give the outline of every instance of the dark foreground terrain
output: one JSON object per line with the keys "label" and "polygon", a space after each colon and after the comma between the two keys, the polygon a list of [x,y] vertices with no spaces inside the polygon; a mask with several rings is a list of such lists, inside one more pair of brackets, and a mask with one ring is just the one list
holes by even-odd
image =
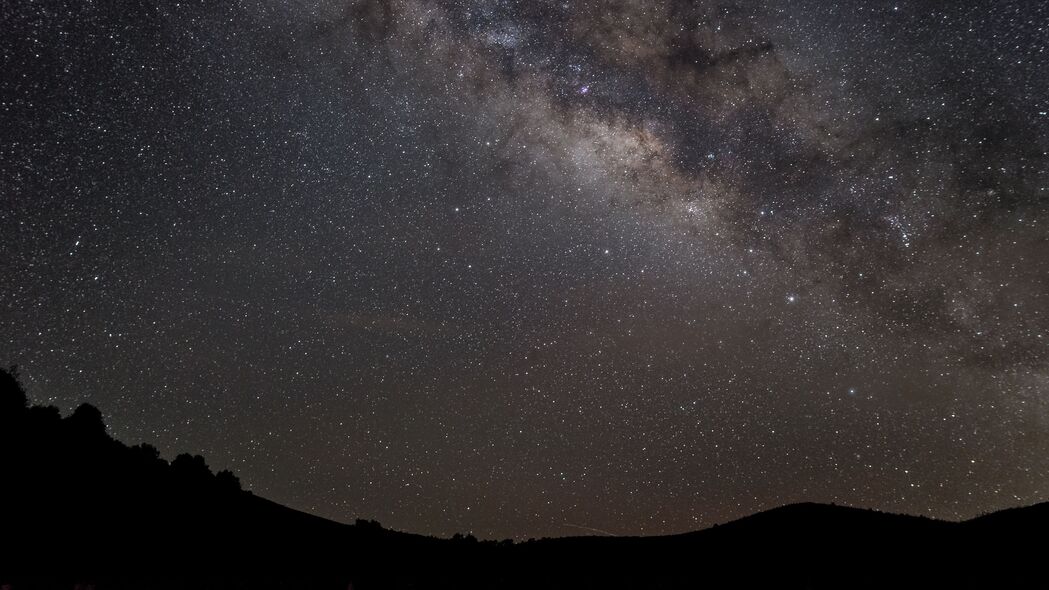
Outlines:
{"label": "dark foreground terrain", "polygon": [[960,524],[835,506],[804,504],[783,507],[703,531],[668,537],[551,539],[518,544],[473,541],[472,537],[445,540],[389,531],[372,522],[345,525],[304,514],[242,491],[236,477],[228,472],[212,473],[200,456],[181,455],[169,464],[147,445],[129,447],[109,437],[98,410],[86,404],[64,419],[55,408],[30,407],[14,375],[0,372],[0,589],[266,588],[354,589],[387,588],[594,588],[927,588],[1049,588],[1049,504],[1004,511]]}

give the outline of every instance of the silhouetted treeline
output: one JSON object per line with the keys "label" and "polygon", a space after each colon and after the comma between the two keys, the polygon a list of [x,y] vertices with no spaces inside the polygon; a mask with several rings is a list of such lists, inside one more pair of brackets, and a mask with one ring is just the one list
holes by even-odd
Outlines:
{"label": "silhouetted treeline", "polygon": [[225,470],[214,475],[201,456],[184,454],[167,463],[151,445],[126,446],[108,436],[100,411],[86,403],[64,418],[55,407],[30,406],[14,372],[0,370],[0,586],[6,590],[89,587],[95,590],[152,588],[453,589],[532,589],[758,587],[790,588],[1047,587],[1049,574],[1042,562],[1046,556],[1049,504],[1001,512],[960,524],[835,506],[804,504],[783,507],[704,531],[668,537],[636,538],[581,537],[516,543],[479,541],[469,534],[443,540],[389,531],[370,519],[347,526],[288,509],[243,491],[235,475]]}
{"label": "silhouetted treeline", "polygon": [[109,437],[99,409],[85,403],[64,419],[56,407],[30,406],[14,371],[0,370],[0,548],[0,585],[4,575],[73,573],[91,578],[104,574],[154,573],[175,578],[220,572],[244,572],[248,564],[281,579],[280,573],[300,575],[302,568],[315,568],[345,554],[340,551],[390,534],[375,523],[353,528],[288,509],[242,491],[238,478],[228,470],[214,474],[200,455],[181,454],[169,463],[150,445],[127,446]]}
{"label": "silhouetted treeline", "polygon": [[[169,525],[182,519],[187,511],[197,514],[217,512],[241,496],[240,482],[229,470],[213,474],[201,456],[179,455],[170,464],[159,456],[157,449],[146,444],[129,447],[109,437],[99,409],[84,403],[63,419],[55,407],[27,407],[24,392],[11,372],[0,371],[4,411],[0,416],[0,439],[6,451],[0,456],[0,473],[10,485],[4,502],[23,508],[16,516],[31,516],[33,528],[39,532],[58,525],[83,529],[101,519],[111,522],[127,514],[126,524],[138,529],[149,530],[161,523]],[[135,520],[134,515],[148,515],[159,502],[167,505],[168,511],[149,520]],[[64,540],[48,539],[48,543],[64,542],[71,545],[85,541],[81,538]]]}

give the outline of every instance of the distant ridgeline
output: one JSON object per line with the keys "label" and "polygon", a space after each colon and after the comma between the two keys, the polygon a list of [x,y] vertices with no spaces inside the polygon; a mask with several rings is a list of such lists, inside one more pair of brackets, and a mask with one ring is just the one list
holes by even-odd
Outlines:
{"label": "distant ridgeline", "polygon": [[226,470],[213,475],[201,456],[180,455],[168,463],[149,445],[126,446],[108,435],[99,410],[85,403],[64,419],[55,407],[30,406],[15,371],[0,370],[0,588],[129,589],[152,588],[285,588],[319,589],[420,588],[474,589],[772,587],[782,588],[901,587],[1049,587],[1049,570],[1043,563],[1049,552],[1049,504],[1005,511],[960,524],[835,506],[804,504],[783,507],[703,531],[667,537],[635,538],[582,537],[519,543],[478,542],[470,536],[444,540],[386,530],[371,520],[347,526],[286,508],[242,490],[236,476]]}

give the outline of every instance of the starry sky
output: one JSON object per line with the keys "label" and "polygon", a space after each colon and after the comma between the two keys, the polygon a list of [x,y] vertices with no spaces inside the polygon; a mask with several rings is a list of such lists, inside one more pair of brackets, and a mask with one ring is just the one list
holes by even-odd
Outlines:
{"label": "starry sky", "polygon": [[376,519],[391,528],[445,536],[461,530],[484,538],[681,533],[798,500],[832,502],[953,519],[1049,499],[1049,5],[1041,0],[875,0],[26,0],[0,5],[0,363],[20,365],[31,399],[69,411],[84,400],[99,406],[117,439],[155,444],[168,459],[182,452],[203,453],[213,469],[233,469],[254,493],[334,520]]}

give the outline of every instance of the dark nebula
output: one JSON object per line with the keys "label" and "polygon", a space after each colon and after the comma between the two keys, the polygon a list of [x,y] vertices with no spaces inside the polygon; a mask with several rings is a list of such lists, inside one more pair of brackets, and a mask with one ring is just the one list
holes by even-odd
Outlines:
{"label": "dark nebula", "polygon": [[190,0],[25,0],[0,6],[0,362],[19,364],[32,400],[70,410],[84,400],[101,408],[115,438],[155,443],[165,457],[202,452],[214,469],[232,469],[254,493],[336,520],[371,519],[410,532],[523,538],[591,533],[650,534],[687,531],[794,501],[829,502],[955,519],[1049,497],[1049,3],[1005,0],[904,2],[612,0]]}

